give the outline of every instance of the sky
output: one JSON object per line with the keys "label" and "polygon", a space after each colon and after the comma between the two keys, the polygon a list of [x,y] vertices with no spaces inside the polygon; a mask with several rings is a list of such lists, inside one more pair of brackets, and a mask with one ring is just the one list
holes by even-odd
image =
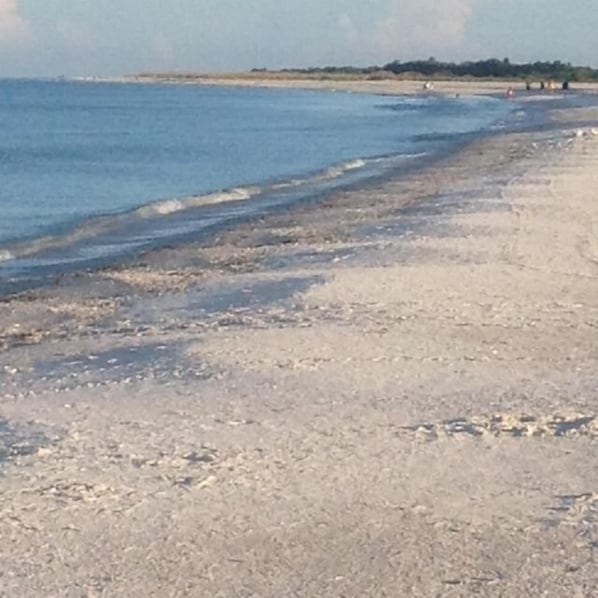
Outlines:
{"label": "sky", "polygon": [[405,60],[434,56],[438,60],[473,60],[492,57],[509,58],[513,61],[557,60],[598,67],[598,0],[0,0],[0,77],[24,76],[95,75],[115,76],[148,70],[237,71],[255,68],[284,68],[331,65],[381,65],[396,59]]}

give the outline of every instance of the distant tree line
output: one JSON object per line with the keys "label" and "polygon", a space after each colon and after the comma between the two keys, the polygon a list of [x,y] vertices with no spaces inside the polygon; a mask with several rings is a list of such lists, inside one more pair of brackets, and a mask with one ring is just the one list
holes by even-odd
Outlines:
{"label": "distant tree line", "polygon": [[431,57],[426,60],[405,61],[396,60],[381,67],[377,66],[372,66],[364,68],[348,66],[338,67],[323,67],[304,69],[294,69],[281,72],[299,72],[307,74],[384,76],[385,72],[389,75],[418,75],[429,78],[487,78],[555,80],[584,81],[598,81],[598,69],[582,66],[577,66],[559,61],[539,61],[531,63],[512,63],[507,57],[501,60],[494,58],[477,61],[468,61],[459,63],[438,61]]}
{"label": "distant tree line", "polygon": [[408,72],[417,72],[427,76],[439,76],[493,78],[539,78],[577,81],[586,80],[598,80],[598,70],[587,67],[574,66],[570,63],[564,63],[560,61],[525,63],[521,64],[513,63],[507,58],[500,60],[495,58],[477,61],[469,61],[460,63],[438,62],[433,57],[427,60],[423,60],[406,62],[394,61],[384,66],[382,70],[387,70],[397,74]]}

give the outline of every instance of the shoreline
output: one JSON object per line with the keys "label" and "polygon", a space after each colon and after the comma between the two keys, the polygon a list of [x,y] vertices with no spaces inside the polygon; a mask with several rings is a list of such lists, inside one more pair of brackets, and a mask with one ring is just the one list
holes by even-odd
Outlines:
{"label": "shoreline", "polygon": [[[380,80],[373,80],[365,78],[319,77],[297,77],[292,75],[264,77],[257,73],[205,74],[192,74],[166,74],[132,75],[123,78],[119,81],[134,83],[157,84],[210,85],[222,86],[303,89],[350,92],[357,93],[370,93],[384,95],[411,95],[424,93],[423,84],[427,80],[423,77],[417,80],[391,78]],[[434,88],[428,92],[435,94],[452,96],[456,95],[469,96],[483,95],[492,96],[504,96],[509,86],[525,95],[531,95],[525,91],[525,81],[518,80],[433,80]],[[598,93],[598,83],[580,83],[574,85],[575,91]],[[549,98],[560,93],[561,89],[547,90],[541,94],[539,89],[533,89],[531,94]]]}
{"label": "shoreline", "polygon": [[[168,216],[181,211],[179,227],[183,231],[189,228],[184,215],[201,206],[205,209],[212,203],[212,198],[223,198],[222,205],[231,203],[240,206],[257,193],[260,199],[267,199],[269,187],[278,187],[272,180],[262,189],[259,182],[251,181],[236,187],[209,192],[204,195],[179,196],[167,197],[120,212],[107,215],[92,215],[77,222],[57,224],[43,234],[4,242],[0,248],[0,275],[0,297],[47,284],[44,275],[38,275],[40,271],[49,271],[53,280],[93,268],[103,268],[133,259],[136,254],[166,245],[183,243],[197,232],[176,232],[165,236],[163,241],[154,243],[148,242],[139,247],[127,242],[127,234],[134,234],[137,227],[145,234],[151,237],[149,216],[154,213],[155,228],[160,228],[158,213]],[[555,119],[565,122],[572,106],[585,106],[586,124],[594,122],[598,113],[595,106],[595,95],[573,92],[567,95],[556,93],[541,95],[532,93],[516,99],[513,112],[527,112],[536,116],[525,126],[525,119],[518,123],[512,114],[505,130],[535,129],[543,126],[547,128],[560,126],[559,122],[551,122],[546,114],[560,112],[562,116]],[[493,134],[492,127],[469,133],[451,148],[429,148],[433,152],[424,156],[425,164],[433,163],[436,153],[442,157],[449,151],[458,149],[466,140]],[[330,166],[335,170],[340,169],[359,178],[359,171],[352,173],[354,160],[370,162],[370,169],[377,159],[357,156],[348,162]],[[389,166],[382,178],[403,174],[409,167],[399,166],[395,174]],[[122,251],[109,250],[105,256],[102,252],[104,244],[117,245],[120,238]],[[97,233],[97,247],[80,252],[88,239],[93,239]],[[379,179],[382,173],[363,175],[360,180],[367,186],[369,178]],[[284,85],[301,86],[304,80],[284,79]],[[251,77],[249,82],[260,86],[269,81]],[[120,236],[106,225],[110,219],[120,232]],[[487,95],[483,87],[474,87],[472,93]],[[248,218],[256,217],[248,200],[247,205]],[[229,224],[224,212],[220,218],[225,229]],[[354,186],[354,182],[339,180],[340,186]],[[327,171],[312,173],[314,180],[322,177]],[[210,226],[207,234],[212,234],[219,226]],[[365,81],[348,81],[360,85]],[[580,117],[572,119],[582,125]],[[183,204],[187,204],[192,210],[185,210]],[[456,82],[471,87],[472,83]],[[316,189],[315,193],[320,197],[321,191]],[[66,258],[60,261],[63,251]],[[196,234],[204,235],[199,229]],[[237,81],[234,77],[228,81]],[[83,252],[87,257],[79,256]]]}
{"label": "shoreline", "polygon": [[131,263],[62,279],[58,284],[0,301],[0,393],[0,508],[5,591],[11,595],[225,595],[302,596],[451,595],[590,595],[598,582],[593,560],[598,535],[595,449],[598,438],[596,327],[598,320],[598,246],[595,239],[598,137],[587,127],[589,112],[562,112],[554,130],[507,132],[481,138],[420,170],[361,188],[338,190],[317,204],[259,217],[198,243],[152,251]]}
{"label": "shoreline", "polygon": [[[357,153],[341,162],[323,163],[320,170],[304,171],[278,179],[248,180],[229,188],[215,188],[197,194],[165,196],[118,212],[83,216],[70,222],[58,223],[31,236],[7,240],[0,244],[0,297],[47,284],[48,280],[75,274],[79,271],[108,267],[131,261],[139,253],[217,233],[219,228],[226,228],[244,220],[258,217],[260,212],[294,209],[295,205],[304,201],[312,203],[311,197],[321,197],[336,190],[368,185],[373,181],[394,177],[432,162],[460,147],[469,140],[491,133],[492,126],[485,126],[482,130],[449,135],[409,140],[413,154],[395,142],[394,153],[383,154]],[[489,102],[490,108],[482,107],[487,119],[496,118],[508,109]],[[142,243],[136,239],[141,236],[146,238]]]}
{"label": "shoreline", "polygon": [[[260,217],[260,210],[254,209],[254,204],[265,201],[264,214],[282,209],[293,210],[303,202],[311,204],[310,194],[318,198],[344,190],[366,188],[381,181],[407,175],[412,171],[418,171],[448,156],[476,139],[493,135],[501,131],[488,127],[482,130],[454,136],[457,140],[443,147],[430,146],[424,156],[415,156],[416,161],[406,155],[385,158],[388,163],[384,168],[378,164],[379,159],[358,157],[320,172],[305,178],[305,197],[286,200],[286,193],[275,191],[279,186],[273,181],[262,187],[254,181],[247,185],[196,196],[166,198],[120,213],[92,216],[72,225],[57,225],[56,231],[48,230],[46,234],[6,243],[0,249],[0,268],[4,269],[0,284],[0,298],[53,284],[86,271],[110,268],[136,261],[136,256],[159,249],[164,246],[179,245],[201,238],[217,235],[220,231]],[[594,97],[573,92],[567,96],[553,94],[548,97],[532,95],[517,99],[504,130],[517,131],[558,128],[566,125],[590,126],[598,117],[598,111]],[[159,229],[162,211],[173,221],[171,233],[155,242],[145,242],[142,247],[129,246],[127,235],[135,237],[136,230],[151,236],[149,229],[153,226]],[[322,184],[322,189],[311,189],[313,182],[332,170],[344,170],[345,176],[338,179],[338,184],[330,186]],[[200,210],[205,210],[209,220],[214,220],[214,210],[219,211],[218,224],[202,225]],[[113,249],[104,256],[102,244],[107,243],[112,247],[119,240],[122,247],[120,251]],[[231,203],[243,213],[232,217],[226,215],[226,207]],[[354,170],[352,164],[357,161],[369,163],[369,168]],[[199,221],[195,229],[190,230],[185,214]],[[88,238],[95,242],[91,250],[84,249]],[[271,199],[268,193],[270,186],[274,192]],[[293,177],[293,196],[297,194]],[[180,217],[177,225],[176,214],[180,210]],[[113,221],[112,229],[107,225]]]}

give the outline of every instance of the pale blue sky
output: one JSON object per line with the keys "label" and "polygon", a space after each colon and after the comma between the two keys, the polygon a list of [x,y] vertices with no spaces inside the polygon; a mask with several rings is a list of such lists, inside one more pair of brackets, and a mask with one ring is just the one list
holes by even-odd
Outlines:
{"label": "pale blue sky", "polygon": [[438,59],[458,60],[508,56],[515,61],[555,59],[598,67],[598,0],[0,0],[0,76],[28,76],[92,74],[115,75],[137,72],[144,69],[241,70],[257,67],[275,68],[335,64],[383,64],[392,60],[434,56]]}

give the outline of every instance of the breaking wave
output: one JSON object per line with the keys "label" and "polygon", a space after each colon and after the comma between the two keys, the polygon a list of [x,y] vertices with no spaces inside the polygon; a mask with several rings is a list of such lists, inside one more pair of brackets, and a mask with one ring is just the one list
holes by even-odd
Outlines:
{"label": "breaking wave", "polygon": [[[201,229],[205,224],[214,222],[213,211],[220,206],[225,210],[216,217],[226,220],[226,205],[249,206],[252,199],[263,197],[279,198],[282,206],[287,195],[304,190],[308,194],[319,185],[342,182],[344,176],[387,161],[390,167],[398,162],[419,157],[423,154],[411,154],[363,159],[356,159],[341,163],[304,177],[272,182],[264,185],[243,186],[206,194],[166,199],[152,202],[122,213],[107,215],[93,216],[64,228],[39,237],[15,242],[0,249],[0,268],[13,261],[25,258],[31,258],[48,251],[68,252],[68,247],[85,243],[87,254],[95,244],[99,247],[140,247],[151,245],[152,240],[163,239],[181,232],[186,233]],[[66,262],[71,258],[66,255],[62,257]],[[212,209],[210,216],[203,210]]]}
{"label": "breaking wave", "polygon": [[0,250],[0,263],[4,261],[8,261],[12,259],[15,257],[10,251],[6,250]]}

